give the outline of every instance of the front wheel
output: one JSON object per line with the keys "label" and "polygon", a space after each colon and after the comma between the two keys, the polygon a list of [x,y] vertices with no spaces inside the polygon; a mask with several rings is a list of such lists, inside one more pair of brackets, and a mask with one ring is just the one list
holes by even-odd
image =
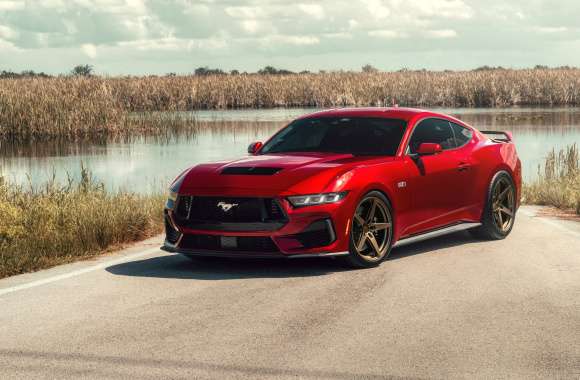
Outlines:
{"label": "front wheel", "polygon": [[489,186],[485,206],[482,217],[482,225],[470,231],[477,237],[492,240],[498,240],[503,239],[508,236],[512,229],[515,221],[516,209],[516,193],[515,186],[511,177],[506,171],[499,171],[493,178]]}
{"label": "front wheel", "polygon": [[392,245],[393,229],[393,220],[391,207],[386,197],[381,192],[373,191],[367,194],[361,199],[356,208],[352,219],[350,233],[349,255],[344,258],[348,265],[355,268],[367,268],[376,266],[388,256]]}

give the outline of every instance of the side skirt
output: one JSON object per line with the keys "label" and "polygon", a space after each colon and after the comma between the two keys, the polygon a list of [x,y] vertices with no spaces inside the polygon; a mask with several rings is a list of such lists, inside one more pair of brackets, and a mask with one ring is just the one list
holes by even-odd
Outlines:
{"label": "side skirt", "polygon": [[455,224],[453,225],[437,229],[403,238],[397,241],[393,246],[393,248],[402,246],[445,235],[481,226],[481,223],[469,223],[465,222],[463,223]]}

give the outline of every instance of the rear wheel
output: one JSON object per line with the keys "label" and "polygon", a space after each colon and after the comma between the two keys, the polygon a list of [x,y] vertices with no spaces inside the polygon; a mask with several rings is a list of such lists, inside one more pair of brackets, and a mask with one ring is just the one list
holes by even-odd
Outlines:
{"label": "rear wheel", "polygon": [[387,257],[391,249],[393,232],[393,222],[392,211],[389,202],[383,194],[377,191],[373,191],[365,195],[358,204],[353,215],[350,234],[349,255],[343,258],[349,266],[357,268],[367,268],[376,266]]}
{"label": "rear wheel", "polygon": [[482,217],[482,226],[470,231],[479,238],[494,240],[504,239],[511,231],[515,222],[516,208],[516,193],[514,184],[510,175],[505,171],[499,171],[493,178],[489,186],[486,203]]}

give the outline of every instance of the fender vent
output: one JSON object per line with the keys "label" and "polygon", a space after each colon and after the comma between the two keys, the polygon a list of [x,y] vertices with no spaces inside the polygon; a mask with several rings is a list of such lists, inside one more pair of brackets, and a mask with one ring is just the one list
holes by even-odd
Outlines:
{"label": "fender vent", "polygon": [[283,168],[263,167],[227,167],[221,171],[221,174],[226,175],[271,175],[275,174]]}

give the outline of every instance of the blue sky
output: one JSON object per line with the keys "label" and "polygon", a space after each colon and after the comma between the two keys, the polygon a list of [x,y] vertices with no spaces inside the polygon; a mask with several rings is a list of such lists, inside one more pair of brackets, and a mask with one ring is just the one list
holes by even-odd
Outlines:
{"label": "blue sky", "polygon": [[554,66],[565,65],[580,66],[580,1],[576,0],[484,0],[348,0],[299,2],[254,0],[179,0],[175,1],[115,0],[0,0],[0,69],[20,71],[26,69],[56,73],[68,72],[75,64],[91,64],[101,74],[188,73],[201,66],[218,67],[227,70],[255,71],[266,65],[295,70],[317,70],[358,69],[367,63],[384,70],[395,70],[405,67],[413,69],[469,69],[484,65],[512,67],[530,67],[538,64]]}

